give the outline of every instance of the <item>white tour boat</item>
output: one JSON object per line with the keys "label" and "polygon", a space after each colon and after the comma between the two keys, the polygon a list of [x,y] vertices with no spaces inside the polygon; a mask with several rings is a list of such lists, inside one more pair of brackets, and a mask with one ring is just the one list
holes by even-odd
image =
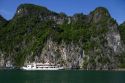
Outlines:
{"label": "white tour boat", "polygon": [[58,70],[65,69],[63,67],[55,66],[54,64],[46,63],[31,63],[25,66],[21,67],[21,69],[26,70]]}

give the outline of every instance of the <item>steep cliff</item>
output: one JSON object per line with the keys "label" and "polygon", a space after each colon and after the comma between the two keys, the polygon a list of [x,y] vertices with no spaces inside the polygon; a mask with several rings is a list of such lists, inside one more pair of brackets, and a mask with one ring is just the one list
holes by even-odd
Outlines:
{"label": "steep cliff", "polygon": [[48,61],[53,63],[62,65],[66,68],[72,68],[93,69],[114,69],[124,67],[122,63],[125,61],[120,59],[125,57],[124,56],[124,42],[121,38],[121,31],[119,34],[119,30],[117,22],[111,17],[107,9],[103,7],[99,7],[97,8],[88,15],[85,15],[81,13],[80,14],[76,14],[72,16],[67,16],[66,14],[62,13],[58,13],[48,10],[47,8],[31,4],[21,4],[17,9],[15,16],[2,28],[0,30],[0,67],[6,67],[17,66],[19,67],[30,62],[44,62]]}

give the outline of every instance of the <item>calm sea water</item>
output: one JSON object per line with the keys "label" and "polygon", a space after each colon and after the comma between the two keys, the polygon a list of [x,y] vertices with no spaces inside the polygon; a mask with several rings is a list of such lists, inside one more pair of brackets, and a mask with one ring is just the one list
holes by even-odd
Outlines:
{"label": "calm sea water", "polygon": [[0,83],[125,83],[125,71],[90,71],[74,70],[67,70],[51,71],[30,71],[14,70],[0,70]]}

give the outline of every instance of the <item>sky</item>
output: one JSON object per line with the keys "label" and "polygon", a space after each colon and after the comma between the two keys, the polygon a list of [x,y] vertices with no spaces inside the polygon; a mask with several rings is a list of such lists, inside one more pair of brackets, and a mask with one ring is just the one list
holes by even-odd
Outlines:
{"label": "sky", "polygon": [[104,7],[108,9],[110,13],[110,14],[119,24],[125,21],[125,0],[0,0],[0,15],[2,15],[5,19],[10,20],[14,15],[18,6],[23,3],[30,3],[46,7],[51,10],[60,13],[58,12],[63,12],[67,14],[68,15],[72,15],[76,13],[81,13],[88,14],[92,11],[97,7]]}

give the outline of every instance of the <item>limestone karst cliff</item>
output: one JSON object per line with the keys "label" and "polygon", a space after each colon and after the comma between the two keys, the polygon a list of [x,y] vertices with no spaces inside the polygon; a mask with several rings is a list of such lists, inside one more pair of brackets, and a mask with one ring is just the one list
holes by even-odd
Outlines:
{"label": "limestone karst cliff", "polygon": [[125,58],[124,51],[125,53],[124,42],[124,35],[123,37],[125,27],[122,25],[119,26],[117,23],[111,16],[107,9],[103,7],[99,7],[94,10],[87,15],[81,14],[83,13],[76,14],[72,16],[67,16],[66,14],[62,13],[57,13],[48,9],[47,8],[31,4],[21,4],[17,9],[17,10],[14,17],[9,21],[2,25],[0,20],[1,29],[0,27],[0,67],[9,67],[14,66],[19,67],[27,63],[32,62],[44,62],[48,61],[53,63],[62,65],[66,68],[72,68],[93,69],[99,69],[97,70],[105,69],[109,69],[124,68],[125,66]]}

